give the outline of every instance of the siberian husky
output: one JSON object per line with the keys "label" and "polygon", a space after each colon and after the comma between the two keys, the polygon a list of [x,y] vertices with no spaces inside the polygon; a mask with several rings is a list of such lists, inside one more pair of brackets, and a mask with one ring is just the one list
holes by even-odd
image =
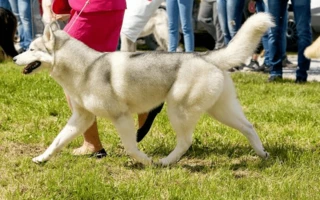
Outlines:
{"label": "siberian husky", "polygon": [[316,41],[315,41],[309,46],[305,49],[304,54],[307,58],[311,59],[312,58],[320,58],[320,37],[318,37]]}
{"label": "siberian husky", "polygon": [[227,47],[219,50],[202,53],[171,53],[154,51],[150,52],[121,52],[103,53],[92,50],[81,42],[72,38],[66,33],[57,29],[54,24],[46,26],[42,37],[35,39],[31,44],[29,50],[15,57],[14,62],[19,65],[27,65],[23,70],[24,74],[33,74],[43,69],[48,69],[51,76],[59,83],[70,98],[72,106],[72,115],[66,125],[43,154],[32,159],[35,163],[39,163],[47,161],[76,137],[84,133],[87,128],[94,122],[96,116],[109,118],[115,127],[126,151],[135,160],[144,164],[151,164],[153,160],[137,148],[135,125],[132,113],[145,113],[165,101],[167,105],[167,112],[173,128],[177,135],[177,144],[174,150],[166,157],[159,160],[159,164],[168,165],[178,161],[191,145],[192,141],[192,134],[198,120],[203,113],[207,113],[213,118],[227,125],[240,131],[248,140],[257,154],[263,158],[267,158],[268,154],[264,149],[259,137],[252,125],[246,118],[240,106],[232,80],[227,70],[244,62],[251,56],[264,33],[273,26],[272,17],[265,13],[259,13],[248,19]]}

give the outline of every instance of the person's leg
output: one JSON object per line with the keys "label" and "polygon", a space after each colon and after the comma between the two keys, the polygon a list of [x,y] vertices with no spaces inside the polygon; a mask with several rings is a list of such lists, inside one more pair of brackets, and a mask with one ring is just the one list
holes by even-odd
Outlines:
{"label": "person's leg", "polygon": [[287,1],[269,0],[268,1],[268,6],[269,12],[274,18],[275,26],[269,29],[268,36],[269,40],[268,43],[270,60],[270,68],[271,66],[270,76],[269,80],[272,81],[277,77],[281,77],[282,79],[282,65],[283,45],[283,41],[282,43],[284,33],[286,32],[283,32],[283,27],[287,21],[285,21],[285,15],[287,8]]}
{"label": "person's leg", "polygon": [[219,21],[221,28],[222,31],[224,36],[224,44],[227,45],[231,39],[231,38],[228,26],[227,13],[227,0],[217,0],[218,14]]}
{"label": "person's leg", "polygon": [[[93,14],[82,14],[73,25],[72,29],[69,29],[70,23],[65,28],[71,36],[83,42],[92,48],[98,51],[109,52],[115,51],[119,40],[121,27],[124,13],[123,9],[118,11],[113,11],[101,13]],[[95,152],[94,157],[100,158],[106,156],[106,153],[102,146],[99,136],[98,131],[96,119],[90,128],[83,134],[84,138],[84,144],[79,148],[75,149],[73,153],[76,155],[81,155]],[[111,22],[102,28],[101,27],[101,20],[105,20],[103,19],[107,19]],[[77,27],[81,27],[86,30],[79,33]],[[66,95],[70,107],[72,107],[67,95]],[[77,14],[73,15],[77,17]]]}
{"label": "person's leg", "polygon": [[169,40],[168,51],[171,52],[175,52],[177,48],[179,40],[179,13],[178,0],[167,0],[166,3],[167,12],[168,16]]}
{"label": "person's leg", "polygon": [[212,2],[212,11],[213,25],[215,29],[216,40],[215,41],[215,49],[219,49],[224,47],[225,45],[224,40],[224,36],[222,31],[221,26],[219,22],[218,11],[217,5],[217,1],[213,1],[215,2]]}
{"label": "person's leg", "polygon": [[207,32],[212,36],[215,41],[217,41],[216,35],[215,32],[215,28],[213,25],[213,17],[212,19],[213,13],[212,14],[213,8],[213,4],[212,2],[208,2],[204,0],[203,0],[200,2],[199,9],[198,17],[197,18],[199,22],[203,25]]}
{"label": "person's leg", "polygon": [[178,0],[179,11],[180,17],[181,26],[183,34],[184,40],[185,52],[193,52],[194,50],[194,41],[193,22],[192,18],[193,4],[194,0]]}
{"label": "person's leg", "polygon": [[296,23],[298,38],[298,68],[296,72],[296,75],[297,81],[305,82],[307,79],[307,70],[309,70],[310,66],[310,60],[305,57],[304,54],[304,50],[310,45],[312,41],[311,22],[311,17],[310,0],[292,0],[293,7],[294,13],[294,18]]}
{"label": "person's leg", "polygon": [[8,10],[12,11],[11,8],[10,4],[8,0],[1,0],[0,3],[0,7],[4,8]]}
{"label": "person's leg", "polygon": [[[20,41],[22,41],[23,29],[22,23],[19,15],[19,10],[18,5],[19,7],[18,0],[9,0],[10,5],[12,12],[16,17],[17,21],[17,34],[18,36]],[[20,47],[21,49],[21,46]]]}
{"label": "person's leg", "polygon": [[227,0],[227,9],[228,25],[230,33],[232,39],[240,28],[242,24],[242,17],[244,6],[244,0]]}
{"label": "person's leg", "polygon": [[[269,55],[268,38],[268,31],[267,34],[266,32],[262,38],[262,44],[265,52],[264,55],[264,63],[268,68],[270,65],[269,59]],[[268,8],[265,4],[263,0],[257,0],[256,3],[256,11],[259,12],[268,12]]]}
{"label": "person's leg", "polygon": [[31,0],[18,0],[18,6],[19,14],[22,26],[23,32],[21,33],[22,35],[20,43],[21,47],[26,50],[27,49],[28,49],[30,44],[32,41],[34,36],[33,34],[32,15]]}

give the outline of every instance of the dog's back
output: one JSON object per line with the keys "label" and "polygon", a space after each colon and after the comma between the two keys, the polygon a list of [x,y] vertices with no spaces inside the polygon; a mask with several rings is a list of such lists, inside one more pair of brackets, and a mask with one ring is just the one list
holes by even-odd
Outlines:
{"label": "dog's back", "polygon": [[4,52],[5,52],[6,56],[14,57],[15,56],[18,54],[14,46],[14,39],[17,27],[17,20],[16,18],[11,11],[8,10],[1,7],[0,8],[0,30],[1,28],[0,35],[0,45]]}

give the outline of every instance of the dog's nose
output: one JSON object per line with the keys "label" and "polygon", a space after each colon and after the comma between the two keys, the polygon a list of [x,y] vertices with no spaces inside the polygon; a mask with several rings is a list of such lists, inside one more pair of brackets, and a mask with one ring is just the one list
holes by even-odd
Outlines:
{"label": "dog's nose", "polygon": [[15,56],[13,59],[13,62],[17,62],[15,61],[17,60]]}

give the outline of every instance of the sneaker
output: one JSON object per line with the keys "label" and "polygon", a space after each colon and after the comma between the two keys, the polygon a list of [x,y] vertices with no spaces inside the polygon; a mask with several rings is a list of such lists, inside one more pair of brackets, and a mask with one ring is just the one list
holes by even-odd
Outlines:
{"label": "sneaker", "polygon": [[296,69],[297,67],[297,65],[288,60],[287,56],[282,60],[282,64],[283,68],[292,69]]}
{"label": "sneaker", "polygon": [[245,66],[243,69],[243,71],[256,71],[254,72],[264,71],[264,68],[263,67],[259,65],[258,61],[250,59],[252,60],[250,61],[249,65]]}
{"label": "sneaker", "polygon": [[271,69],[272,68],[264,63],[262,66],[263,68],[263,72],[266,73],[270,73]]}
{"label": "sneaker", "polygon": [[282,80],[282,76],[280,75],[273,75],[275,76],[271,76],[268,78],[268,82],[277,82]]}
{"label": "sneaker", "polygon": [[241,64],[240,66],[236,66],[228,70],[230,72],[242,71],[244,68],[245,64]]}

